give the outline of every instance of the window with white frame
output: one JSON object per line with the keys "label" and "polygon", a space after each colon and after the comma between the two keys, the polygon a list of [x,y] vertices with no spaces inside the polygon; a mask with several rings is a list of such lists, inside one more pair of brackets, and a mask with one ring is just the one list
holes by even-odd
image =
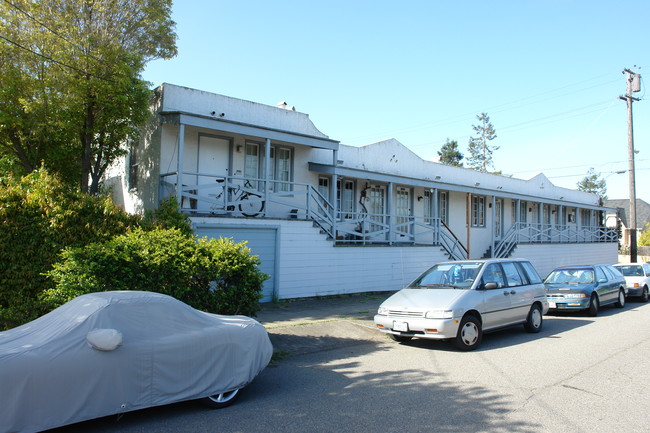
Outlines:
{"label": "window with white frame", "polygon": [[[373,186],[368,191],[370,219],[382,224],[384,223],[384,189],[377,186]],[[371,224],[371,231],[376,231],[382,229],[382,226],[378,224]]]}
{"label": "window with white frame", "polygon": [[277,147],[277,156],[276,160],[277,166],[277,175],[275,180],[281,181],[278,186],[279,191],[290,191],[291,171],[292,167],[291,160],[291,149],[283,147]]}
{"label": "window with white frame", "polygon": [[354,213],[354,181],[350,180],[343,180],[343,189],[341,189],[341,180],[337,180],[337,200],[338,208],[343,219],[354,219],[353,211]]}
{"label": "window with white frame", "polygon": [[583,227],[588,227],[592,226],[591,215],[591,211],[588,209],[581,209],[580,212],[580,218],[581,218],[580,222]]}
{"label": "window with white frame", "polygon": [[405,233],[409,233],[409,226],[406,224],[409,222],[410,210],[410,198],[409,189],[401,187],[398,187],[396,191],[396,223],[398,226],[395,230]]}
{"label": "window with white frame", "polygon": [[327,177],[319,177],[318,191],[325,199],[325,200],[329,201],[329,191],[330,179]]}
{"label": "window with white frame", "polygon": [[[290,183],[293,175],[292,171],[293,167],[293,152],[291,148],[273,145],[270,149],[269,174],[269,179],[273,181],[269,187],[270,191],[290,191],[292,188]],[[264,148],[262,144],[253,142],[246,142],[246,148],[244,168],[244,177],[249,178],[258,178],[263,177],[264,170],[264,159],[262,155]],[[257,182],[251,182],[256,188]]]}
{"label": "window with white frame", "polygon": [[473,195],[471,201],[471,225],[474,227],[485,227],[485,221],[486,203],[485,196],[481,196]]}
{"label": "window with white frame", "polygon": [[439,217],[444,223],[448,223],[449,213],[449,193],[445,191],[438,191],[438,209]]}
{"label": "window with white frame", "polygon": [[[257,179],[259,176],[260,159],[259,156],[259,143],[247,142],[245,145],[245,147],[244,177],[250,179]],[[255,188],[257,185],[257,181],[251,181],[251,185]]]}
{"label": "window with white frame", "polygon": [[432,204],[433,200],[433,193],[428,189],[424,191],[423,199],[424,215],[424,223],[430,225],[434,225]]}

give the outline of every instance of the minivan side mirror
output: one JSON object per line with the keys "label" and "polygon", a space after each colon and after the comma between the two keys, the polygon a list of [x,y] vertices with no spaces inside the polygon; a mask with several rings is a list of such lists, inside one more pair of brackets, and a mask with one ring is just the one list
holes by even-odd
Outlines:
{"label": "minivan side mirror", "polygon": [[601,283],[606,283],[607,281],[607,279],[603,278],[600,279],[599,278],[597,282],[600,284]]}
{"label": "minivan side mirror", "polygon": [[491,290],[496,289],[498,288],[498,284],[495,282],[487,282],[489,283],[485,283],[482,287],[482,289],[487,290]]}

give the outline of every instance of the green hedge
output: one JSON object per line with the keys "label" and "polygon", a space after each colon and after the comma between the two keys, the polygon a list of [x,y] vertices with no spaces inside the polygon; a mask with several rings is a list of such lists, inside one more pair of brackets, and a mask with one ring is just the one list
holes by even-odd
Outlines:
{"label": "green hedge", "polygon": [[226,240],[197,240],[192,233],[189,218],[178,211],[175,197],[164,201],[156,211],[147,212],[144,217],[126,214],[107,197],[95,197],[84,194],[64,184],[44,169],[19,179],[10,176],[0,177],[0,330],[8,329],[30,321],[58,306],[80,293],[116,289],[157,291],[169,294],[199,309],[226,314],[240,314],[253,315],[259,308],[259,295],[265,276],[257,271],[259,259],[250,256],[250,250],[242,244],[234,244]]}
{"label": "green hedge", "polygon": [[8,176],[0,179],[0,329],[7,329],[34,319],[47,311],[37,300],[38,294],[53,285],[43,273],[50,269],[62,248],[70,246],[80,246],[109,239],[118,234],[125,233],[129,227],[137,223],[139,218],[125,213],[107,198],[92,197],[74,190],[43,170],[18,179]]}
{"label": "green hedge", "polygon": [[259,257],[250,255],[250,249],[243,243],[236,244],[230,239],[196,239],[187,236],[177,229],[158,229],[150,231],[137,229],[129,233],[116,237],[108,242],[92,244],[82,248],[66,249],[62,254],[63,260],[55,265],[49,276],[56,282],[56,288],[44,291],[43,301],[52,308],[85,293],[110,290],[140,290],[158,292],[172,296],[198,309],[223,314],[239,314],[254,316],[259,309],[262,285],[267,276],[259,271]]}

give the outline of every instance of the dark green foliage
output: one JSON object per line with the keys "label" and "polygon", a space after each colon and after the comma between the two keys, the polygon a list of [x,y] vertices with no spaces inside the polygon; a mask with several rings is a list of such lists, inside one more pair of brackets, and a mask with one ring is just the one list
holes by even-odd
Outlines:
{"label": "dark green foliage", "polygon": [[100,290],[148,290],[169,294],[199,309],[226,314],[254,315],[258,308],[262,283],[268,277],[258,271],[259,258],[250,256],[250,249],[241,244],[234,244],[227,240],[197,240],[193,235],[188,217],[180,213],[173,198],[163,202],[158,210],[149,212],[143,217],[124,213],[106,197],[90,196],[66,185],[42,169],[21,179],[9,176],[0,178],[0,330],[8,329],[32,320],[80,294]]}
{"label": "dark green foliage", "polygon": [[595,194],[599,196],[600,205],[602,205],[603,201],[608,199],[607,192],[606,181],[601,177],[600,173],[595,172],[594,168],[590,168],[587,173],[586,177],[577,183],[577,190]]}
{"label": "dark green foliage", "polygon": [[169,228],[177,228],[184,234],[187,236],[192,236],[193,232],[191,226],[191,222],[188,215],[179,211],[177,201],[175,196],[171,196],[162,202],[159,208],[153,211],[149,210],[146,211],[142,222],[142,226],[149,229],[156,228],[168,229]]}
{"label": "dark green foliage", "polygon": [[464,156],[458,149],[458,144],[456,140],[449,141],[449,137],[445,143],[438,152],[440,159],[440,163],[453,166],[459,167],[463,166],[462,160]]}
{"label": "dark green foliage", "polygon": [[41,292],[52,284],[43,273],[50,269],[62,248],[78,246],[109,239],[116,234],[125,233],[128,227],[140,220],[123,212],[107,198],[93,197],[77,192],[43,170],[33,173],[21,179],[16,179],[9,176],[2,178],[0,188],[0,329],[6,329],[34,319],[46,311],[37,303],[37,296]]}
{"label": "dark green foliage", "polygon": [[81,294],[109,290],[139,290],[159,292],[172,296],[198,309],[221,314],[240,314],[252,316],[259,310],[259,300],[261,296],[262,284],[268,277],[258,270],[259,257],[250,255],[250,250],[244,243],[236,244],[228,239],[196,239],[185,235],[178,229],[155,229],[151,231],[137,229],[124,235],[118,236],[107,242],[88,245],[83,248],[66,249],[62,254],[62,259],[49,274],[56,283],[56,288],[45,291],[43,300],[51,309]]}

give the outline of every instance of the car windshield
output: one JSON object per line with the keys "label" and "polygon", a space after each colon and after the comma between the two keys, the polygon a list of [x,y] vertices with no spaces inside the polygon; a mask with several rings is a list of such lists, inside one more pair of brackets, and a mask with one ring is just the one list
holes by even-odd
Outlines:
{"label": "car windshield", "polygon": [[621,272],[624,276],[644,276],[644,273],[641,265],[627,265],[625,266],[617,266],[614,268]]}
{"label": "car windshield", "polygon": [[459,289],[469,289],[472,285],[484,263],[480,262],[461,262],[459,263],[448,263],[438,264],[429,269],[414,281],[409,287],[421,289],[446,289],[450,288]]}
{"label": "car windshield", "polygon": [[585,284],[594,282],[594,273],[592,269],[586,268],[576,268],[574,269],[562,269],[553,271],[546,279],[544,283],[553,284]]}

